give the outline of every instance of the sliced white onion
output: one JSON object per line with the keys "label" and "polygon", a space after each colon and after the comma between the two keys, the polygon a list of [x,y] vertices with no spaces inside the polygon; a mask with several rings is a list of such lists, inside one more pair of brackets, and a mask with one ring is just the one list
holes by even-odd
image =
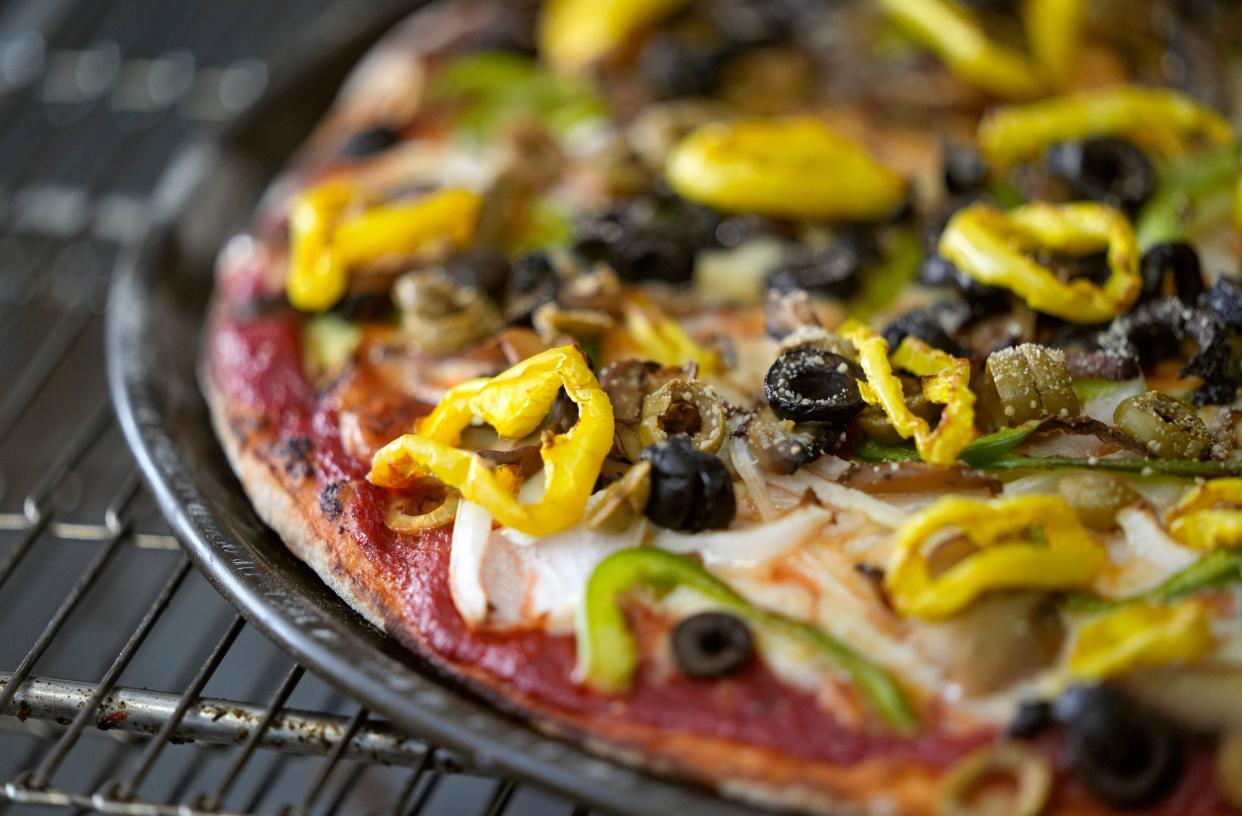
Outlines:
{"label": "sliced white onion", "polygon": [[832,513],[817,507],[809,506],[799,508],[772,522],[720,531],[685,534],[660,529],[654,536],[651,543],[655,546],[676,553],[698,553],[706,564],[730,567],[750,567],[771,560],[792,550],[820,531],[832,518]]}
{"label": "sliced white onion", "polygon": [[1119,382],[1099,395],[1083,404],[1082,409],[1083,414],[1112,426],[1114,413],[1118,404],[1129,397],[1143,393],[1147,390],[1144,378],[1141,376],[1135,379]]}
{"label": "sliced white onion", "polygon": [[1183,569],[1198,560],[1199,554],[1173,540],[1150,510],[1140,507],[1128,507],[1117,512],[1117,522],[1124,532],[1127,543],[1132,554],[1141,557],[1171,573]]}
{"label": "sliced white onion", "polygon": [[860,513],[878,524],[892,528],[899,527],[906,519],[906,514],[897,508],[866,493],[816,476],[803,469],[791,475],[785,476],[775,475],[769,476],[769,483],[794,494],[801,494],[810,489],[821,502],[832,508]]}
{"label": "sliced white onion", "polygon": [[771,521],[779,516],[779,511],[769,491],[764,476],[760,471],[757,461],[751,452],[745,439],[736,436],[730,443],[731,461],[739,477],[748,489],[748,496],[763,521]]}
{"label": "sliced white onion", "polygon": [[743,242],[732,248],[700,251],[696,257],[694,275],[696,289],[707,297],[728,302],[751,304],[759,302],[763,289],[763,277],[780,260],[783,250],[783,243],[771,238],[755,238]]}
{"label": "sliced white onion", "polygon": [[578,525],[556,534],[535,539],[507,528],[495,531],[481,569],[483,588],[498,620],[508,622],[537,623],[558,631],[572,629],[575,612],[588,579],[601,560],[618,550],[639,545],[645,535],[646,523],[641,520],[619,534],[603,533]]}
{"label": "sliced white onion", "polygon": [[487,551],[492,529],[492,516],[485,508],[463,499],[459,503],[452,533],[449,564],[449,584],[450,594],[456,608],[468,625],[475,626],[485,621],[488,611],[488,601],[482,579],[482,564]]}

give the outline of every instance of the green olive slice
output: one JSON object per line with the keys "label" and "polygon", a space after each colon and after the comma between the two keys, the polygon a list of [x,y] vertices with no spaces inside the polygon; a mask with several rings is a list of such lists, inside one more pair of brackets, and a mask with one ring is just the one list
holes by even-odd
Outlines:
{"label": "green olive slice", "polygon": [[1206,425],[1189,405],[1160,392],[1149,391],[1121,401],[1114,413],[1114,422],[1123,432],[1144,444],[1153,455],[1162,459],[1199,459],[1210,445],[1210,437]]}
{"label": "green olive slice", "polygon": [[1019,347],[1012,347],[993,352],[986,361],[984,383],[990,397],[994,397],[993,418],[997,425],[1014,426],[1043,416],[1041,399],[1026,356]]}
{"label": "green olive slice", "polygon": [[1072,379],[1068,371],[1064,352],[1033,343],[1027,343],[1016,347],[1025,358],[1036,389],[1044,416],[1064,418],[1077,415],[1080,410],[1078,399],[1072,385]]}
{"label": "green olive slice", "polygon": [[1079,472],[1064,476],[1058,483],[1058,491],[1083,523],[1091,529],[1106,530],[1116,527],[1116,515],[1118,511],[1139,501],[1141,496],[1123,479],[1106,473],[1090,472]]}
{"label": "green olive slice", "polygon": [[695,380],[673,379],[644,398],[639,429],[640,444],[645,448],[665,440],[671,435],[682,434],[688,436],[699,451],[714,453],[719,449],[725,438],[727,417],[723,400],[713,388]]}

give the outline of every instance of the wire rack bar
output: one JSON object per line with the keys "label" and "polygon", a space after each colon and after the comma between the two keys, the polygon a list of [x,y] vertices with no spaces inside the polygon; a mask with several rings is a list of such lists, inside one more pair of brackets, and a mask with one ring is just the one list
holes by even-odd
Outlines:
{"label": "wire rack bar", "polygon": [[[100,731],[115,731],[152,736],[172,722],[178,724],[167,735],[166,741],[245,746],[251,753],[239,753],[236,758],[245,762],[257,747],[298,755],[325,756],[344,745],[341,759],[418,767],[434,762],[439,769],[455,773],[463,768],[462,760],[441,751],[432,754],[425,742],[409,737],[376,721],[364,720],[354,734],[349,733],[351,719],[342,716],[213,698],[199,698],[186,708],[179,722],[175,717],[182,695],[123,687],[114,689],[95,704],[93,700],[96,684],[39,677],[21,684],[4,713],[24,721],[29,718],[54,722],[69,722],[85,710]],[[227,795],[229,785],[221,785],[211,797],[202,797],[199,803],[207,809]],[[0,689],[9,686],[11,674],[0,672]]]}

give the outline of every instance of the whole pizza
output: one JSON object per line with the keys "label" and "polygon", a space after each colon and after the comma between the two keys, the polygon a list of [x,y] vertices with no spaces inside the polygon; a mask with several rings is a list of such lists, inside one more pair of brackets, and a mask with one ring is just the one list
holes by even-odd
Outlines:
{"label": "whole pizza", "polygon": [[249,230],[223,249],[203,350],[202,382],[221,441],[257,510],[298,556],[368,621],[501,707],[596,752],[761,804],[814,813],[959,814],[1214,814],[1242,807],[1242,286],[1242,184],[1231,109],[1242,109],[1242,4],[1204,0],[823,0],[461,0],[430,7],[399,27],[356,69],[334,108],[270,189]]}

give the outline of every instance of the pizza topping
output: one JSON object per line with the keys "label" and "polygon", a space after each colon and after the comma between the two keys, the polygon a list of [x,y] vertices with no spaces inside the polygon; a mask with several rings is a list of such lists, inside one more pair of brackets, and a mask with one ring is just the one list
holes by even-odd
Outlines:
{"label": "pizza topping", "polygon": [[800,422],[810,421],[843,423],[849,421],[865,407],[859,388],[857,365],[844,357],[818,348],[803,347],[788,351],[779,356],[768,371],[764,379],[764,394],[773,411],[779,418]]}
{"label": "pizza topping", "polygon": [[462,247],[472,238],[480,204],[479,195],[464,189],[444,189],[411,201],[376,205],[350,215],[345,211],[362,200],[361,191],[351,182],[332,180],[303,192],[292,201],[290,212],[290,262],[286,283],[289,300],[296,308],[306,311],[324,311],[343,297],[348,289],[350,269],[389,256],[411,255],[433,247]]}
{"label": "pizza topping", "polygon": [[943,150],[943,181],[946,191],[952,196],[964,196],[983,192],[989,179],[990,169],[980,153],[972,147],[958,143],[946,144]]}
{"label": "pizza topping", "polygon": [[950,335],[946,327],[947,323],[961,323],[953,309],[946,304],[914,309],[900,314],[885,326],[882,335],[891,348],[897,348],[906,337],[911,336],[933,348],[955,356],[965,356],[960,346]]}
{"label": "pizza topping", "polygon": [[[846,333],[858,350],[860,364],[867,379],[859,385],[864,400],[883,409],[893,427],[903,439],[913,437],[920,456],[930,464],[952,465],[977,433],[974,427],[974,394],[969,390],[970,367],[969,361],[951,356],[911,337],[904,338],[890,362],[888,342],[865,326],[859,326]],[[923,378],[923,395],[927,400],[945,406],[936,428],[932,430],[927,420],[915,415],[907,405],[901,381],[892,373],[894,365]]]}
{"label": "pizza topping", "polygon": [[646,517],[665,528],[695,532],[708,529],[725,529],[732,522],[737,509],[731,477],[718,456],[696,449],[689,437],[676,434],[643,450],[641,458],[651,464],[651,491],[645,509]]}
{"label": "pizza topping", "polygon": [[1043,812],[1051,792],[1053,772],[1049,762],[1035,749],[1016,741],[1006,740],[976,750],[954,764],[942,781],[936,809],[937,816],[980,816],[1003,813],[1012,816],[1038,816]]}
{"label": "pizza topping", "polygon": [[1065,418],[1078,415],[1080,409],[1067,368],[1063,352],[1035,344],[1027,343],[994,352],[988,357],[979,393],[981,410],[994,427],[1017,426],[1029,421],[1050,417]]}
{"label": "pizza topping", "polygon": [[400,311],[403,331],[420,348],[433,353],[449,353],[463,348],[492,334],[500,328],[500,318],[493,306],[479,290],[456,285],[446,274],[438,270],[426,270],[407,273],[398,279],[393,288],[393,298]]}
{"label": "pizza topping", "polygon": [[906,730],[916,725],[916,717],[899,687],[885,672],[822,630],[754,606],[693,560],[654,548],[631,548],[614,553],[602,561],[590,576],[576,621],[579,678],[592,687],[611,694],[627,691],[639,663],[637,646],[620,603],[625,594],[644,585],[660,593],[683,587],[699,594],[721,610],[736,615],[755,627],[760,627],[800,643],[848,675],[854,687],[888,726]]}
{"label": "pizza topping", "polygon": [[1107,530],[1115,528],[1117,512],[1140,501],[1141,497],[1125,480],[1106,473],[1081,472],[1068,474],[1059,480],[1057,486],[1058,491],[1083,524],[1094,530]]}
{"label": "pizza topping", "polygon": [[1143,298],[1153,298],[1171,295],[1176,297],[1188,306],[1193,305],[1205,289],[1199,254],[1192,245],[1183,241],[1172,241],[1149,246],[1142,256],[1140,267],[1143,280]]}
{"label": "pizza topping", "polygon": [[1070,675],[1079,678],[1098,680],[1120,675],[1135,669],[1193,662],[1212,647],[1213,641],[1206,609],[1199,603],[1192,600],[1169,605],[1138,603],[1127,605],[1089,621],[1079,629],[1069,657],[1068,668]]}
{"label": "pizza topping", "polygon": [[1130,85],[1078,92],[1038,102],[998,108],[986,114],[979,126],[978,137],[980,148],[989,161],[1004,168],[1035,157],[1051,145],[1096,136],[1128,137],[1137,143],[1164,153],[1180,153],[1189,142],[1200,138],[1218,145],[1234,144],[1233,130],[1224,118],[1197,101],[1175,90]]}
{"label": "pizza topping", "polygon": [[745,668],[753,660],[755,647],[749,628],[745,621],[735,615],[723,612],[703,612],[683,619],[673,629],[671,641],[673,654],[681,671],[689,677],[697,679],[712,679],[733,674]]}
{"label": "pizza topping", "polygon": [[452,523],[456,515],[459,502],[458,492],[433,479],[424,479],[414,486],[391,498],[385,512],[384,523],[390,529],[399,533],[415,533],[423,530],[434,529]]}
{"label": "pizza topping", "polygon": [[766,281],[766,287],[783,293],[802,289],[814,296],[845,298],[854,293],[858,288],[862,273],[879,262],[880,254],[872,234],[856,230],[843,233],[825,249],[816,252],[802,246],[786,252],[784,259],[769,272]]}
{"label": "pizza topping", "polygon": [[1057,143],[1048,149],[1045,159],[1045,164],[1050,174],[1065,181],[1076,198],[1102,202],[1128,213],[1136,212],[1153,194],[1156,182],[1154,165],[1141,150],[1126,140],[1113,137],[1093,137],[1079,141]]}
{"label": "pizza topping", "polygon": [[949,617],[986,592],[1017,588],[1050,589],[1077,587],[1090,581],[1105,561],[1105,555],[1061,497],[1035,495],[986,502],[958,497],[944,497],[909,519],[897,533],[896,548],[884,583],[895,608],[902,614],[932,619]]}
{"label": "pizza topping", "polygon": [[[972,16],[958,5],[942,0],[882,0],[882,5],[890,17],[910,36],[936,53],[954,73],[973,84],[1003,98],[1022,99],[1037,96],[1046,89],[1047,84],[1038,67],[1027,56],[992,41]],[[1062,23],[1040,23],[1039,32],[1053,27],[1066,44],[1076,43],[1078,25],[1067,26],[1063,24],[1075,22],[1075,16],[1062,18]],[[1077,46],[1072,45],[1061,54],[1068,57]],[[1041,33],[1039,42],[1044,43],[1046,34]],[[1067,4],[1058,2],[1049,5],[1060,7]],[[1038,8],[1046,4],[1037,3],[1032,8]]]}
{"label": "pizza topping", "polygon": [[687,4],[686,0],[570,0],[550,0],[544,5],[539,23],[539,52],[557,70],[578,71],[605,57],[628,41],[635,34],[669,16]]}
{"label": "pizza topping", "polygon": [[1186,494],[1167,516],[1166,521],[1173,537],[1184,544],[1199,550],[1213,550],[1237,547],[1242,544],[1242,478],[1225,478],[1211,481],[1201,485]]}
{"label": "pizza topping", "polygon": [[1210,446],[1211,440],[1206,426],[1195,411],[1184,403],[1159,391],[1150,391],[1124,400],[1116,407],[1114,421],[1120,430],[1143,444],[1153,456],[1162,459],[1199,459]]}
{"label": "pizza topping", "polygon": [[786,118],[755,119],[707,124],[687,135],[670,153],[665,169],[667,181],[676,191],[687,198],[727,212],[751,213],[780,218],[865,220],[883,218],[900,206],[906,194],[906,181],[871,158],[863,148],[831,131],[817,118],[802,116]]}
{"label": "pizza topping", "polygon": [[[604,460],[613,444],[614,426],[612,408],[578,348],[561,346],[530,357],[494,378],[469,381],[449,391],[432,413],[420,420],[415,434],[407,434],[385,445],[374,455],[369,480],[380,487],[403,488],[411,479],[427,473],[461,492],[466,499],[483,507],[504,525],[530,535],[545,535],[571,527],[581,519]],[[543,496],[529,505],[519,500],[482,455],[458,448],[463,432],[478,419],[492,426],[501,438],[520,439],[537,430],[562,388],[577,407],[578,421],[565,433],[545,433],[539,446],[543,466]]]}
{"label": "pizza topping", "polygon": [[1155,714],[1131,701],[1109,685],[1079,685],[1071,688],[1057,700],[1055,708],[1057,716],[1067,730],[1067,752],[1072,769],[1089,788],[1108,802],[1119,807],[1138,807],[1158,802],[1172,787],[1182,770],[1182,748],[1177,735],[1171,726]]}
{"label": "pizza topping", "polygon": [[1217,752],[1215,766],[1215,778],[1217,787],[1226,803],[1234,809],[1242,809],[1242,731],[1232,731],[1221,740]]}
{"label": "pizza topping", "polygon": [[648,297],[636,295],[628,299],[622,307],[628,339],[637,349],[641,358],[654,361],[666,367],[694,364],[702,375],[711,375],[719,372],[722,366],[719,355],[714,351],[698,343],[672,318],[667,316]]}
{"label": "pizza topping", "polygon": [[[1136,300],[1143,286],[1138,271],[1139,256],[1132,227],[1121,212],[1103,205],[1083,202],[1060,205],[1035,202],[1004,213],[986,204],[976,204],[956,212],[940,238],[939,252],[959,269],[984,285],[1004,287],[1018,295],[1034,310],[1079,323],[1096,323],[1118,316]],[[1083,278],[1063,282],[1053,271],[1025,254],[1041,249],[1083,255],[1103,248],[1108,248],[1109,278],[1100,285]]]}
{"label": "pizza topping", "polygon": [[401,139],[400,131],[390,125],[380,124],[356,132],[350,135],[342,146],[339,154],[341,158],[348,160],[357,160],[367,158],[379,153],[383,152],[400,143]]}
{"label": "pizza topping", "polygon": [[801,466],[817,459],[839,439],[840,431],[831,425],[814,422],[795,423],[791,420],[778,418],[769,410],[762,410],[748,419],[746,425],[746,440],[755,459],[764,470],[779,474],[793,474]]}
{"label": "pizza topping", "polygon": [[623,476],[592,496],[583,524],[589,529],[610,533],[620,533],[629,528],[643,516],[651,494],[651,463],[646,461],[640,461],[628,469]]}
{"label": "pizza topping", "polygon": [[697,449],[709,453],[715,453],[723,443],[726,431],[726,408],[723,400],[714,389],[697,380],[676,379],[668,382],[644,398],[642,408],[642,417],[639,427],[639,439],[642,447],[649,447],[676,435],[688,436]]}

